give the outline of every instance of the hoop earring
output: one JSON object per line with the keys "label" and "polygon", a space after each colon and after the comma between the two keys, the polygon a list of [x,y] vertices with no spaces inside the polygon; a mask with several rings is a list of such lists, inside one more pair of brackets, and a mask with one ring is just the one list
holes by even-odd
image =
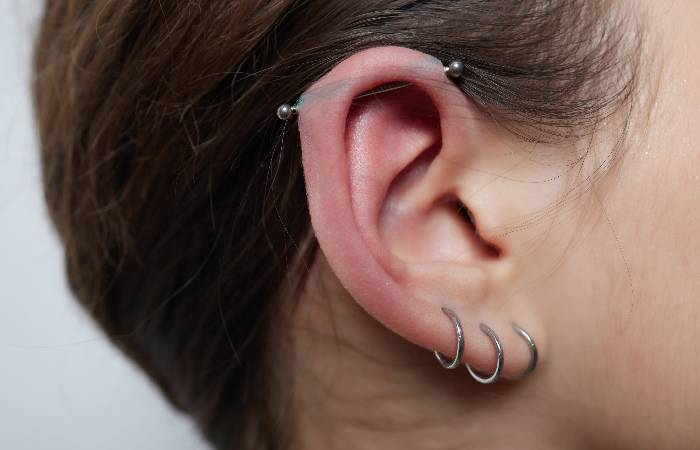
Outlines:
{"label": "hoop earring", "polygon": [[518,378],[519,379],[525,378],[534,371],[537,365],[538,359],[538,351],[534,340],[530,334],[517,324],[513,323],[512,326],[513,330],[527,343],[531,353],[530,362],[528,368],[524,370]]}
{"label": "hoop earring", "polygon": [[442,312],[450,318],[454,324],[457,340],[457,347],[455,356],[452,361],[447,360],[442,354],[437,351],[434,351],[437,361],[446,369],[453,369],[459,366],[463,356],[464,346],[464,338],[461,324],[458,318],[454,312],[446,307],[442,307]]}
{"label": "hoop earring", "polygon": [[480,323],[480,330],[486,334],[493,342],[497,353],[497,364],[493,373],[487,377],[483,377],[476,373],[466,362],[465,365],[472,377],[478,382],[484,384],[491,384],[498,380],[500,377],[503,366],[504,358],[502,345],[500,340],[494,331],[489,327],[483,323]]}

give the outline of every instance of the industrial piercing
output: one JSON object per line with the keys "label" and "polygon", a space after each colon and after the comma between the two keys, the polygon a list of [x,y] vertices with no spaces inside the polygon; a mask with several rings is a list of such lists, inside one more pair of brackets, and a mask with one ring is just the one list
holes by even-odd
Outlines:
{"label": "industrial piercing", "polygon": [[[458,78],[463,74],[465,67],[462,61],[455,60],[443,67],[444,73],[451,78]],[[293,106],[285,103],[279,106],[276,113],[277,117],[282,120],[288,120],[299,113],[297,106]],[[400,83],[399,85],[393,86],[389,89],[386,90],[392,90],[401,88],[410,85],[409,83]],[[360,96],[357,97],[358,99],[367,95],[373,95],[379,93],[377,92],[371,92]],[[383,92],[383,90],[379,92]]]}

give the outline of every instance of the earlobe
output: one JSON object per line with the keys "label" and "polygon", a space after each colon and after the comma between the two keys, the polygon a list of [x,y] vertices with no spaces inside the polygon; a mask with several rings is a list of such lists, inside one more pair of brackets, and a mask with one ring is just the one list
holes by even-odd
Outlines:
{"label": "earlobe", "polygon": [[[449,77],[441,62],[420,52],[400,47],[383,47],[361,51],[342,62],[307,91],[297,104],[305,174],[312,224],[323,253],[342,284],[370,315],[411,342],[452,356],[456,335],[441,309],[446,306],[461,317],[465,343],[464,361],[484,372],[492,370],[497,360],[490,338],[480,331],[479,324],[488,317],[496,330],[509,329],[512,318],[492,308],[492,287],[507,279],[507,263],[501,259],[503,243],[485,240],[477,231],[479,216],[490,214],[486,207],[471,214],[463,196],[465,179],[472,177],[469,166],[482,157],[486,143],[483,118]],[[520,373],[527,364],[529,352],[514,336],[503,339],[503,346],[510,351],[503,370],[506,377]],[[395,88],[398,82],[407,86]]]}

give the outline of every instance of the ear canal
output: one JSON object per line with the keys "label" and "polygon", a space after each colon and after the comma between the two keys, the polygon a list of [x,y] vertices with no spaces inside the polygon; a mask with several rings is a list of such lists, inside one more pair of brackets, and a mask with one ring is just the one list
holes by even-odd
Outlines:
{"label": "ear canal", "polygon": [[473,233],[475,237],[475,245],[478,246],[478,251],[486,257],[491,258],[497,258],[501,256],[502,250],[495,244],[487,241],[479,232],[479,228],[475,216],[471,211],[459,198],[455,197],[453,201],[458,214]]}

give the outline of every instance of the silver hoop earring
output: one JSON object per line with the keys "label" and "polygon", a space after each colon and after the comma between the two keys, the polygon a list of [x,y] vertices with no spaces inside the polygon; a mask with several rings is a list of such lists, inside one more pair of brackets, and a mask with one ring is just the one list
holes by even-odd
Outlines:
{"label": "silver hoop earring", "polygon": [[529,366],[518,378],[519,379],[525,378],[534,371],[537,365],[538,359],[538,351],[534,340],[530,334],[521,327],[514,323],[512,325],[513,330],[527,343],[531,354]]}
{"label": "silver hoop earring", "polygon": [[452,361],[447,360],[442,354],[437,351],[434,351],[437,361],[446,369],[453,369],[459,366],[463,356],[464,346],[464,338],[461,324],[458,318],[454,312],[444,306],[441,311],[450,318],[454,324],[457,340],[457,347],[455,356]]}
{"label": "silver hoop earring", "polygon": [[493,342],[497,353],[497,363],[494,371],[489,377],[483,377],[478,374],[467,364],[464,364],[472,377],[478,382],[484,384],[491,384],[498,380],[500,377],[503,366],[504,358],[502,345],[500,340],[493,330],[482,322],[480,325],[480,330],[486,334]]}

